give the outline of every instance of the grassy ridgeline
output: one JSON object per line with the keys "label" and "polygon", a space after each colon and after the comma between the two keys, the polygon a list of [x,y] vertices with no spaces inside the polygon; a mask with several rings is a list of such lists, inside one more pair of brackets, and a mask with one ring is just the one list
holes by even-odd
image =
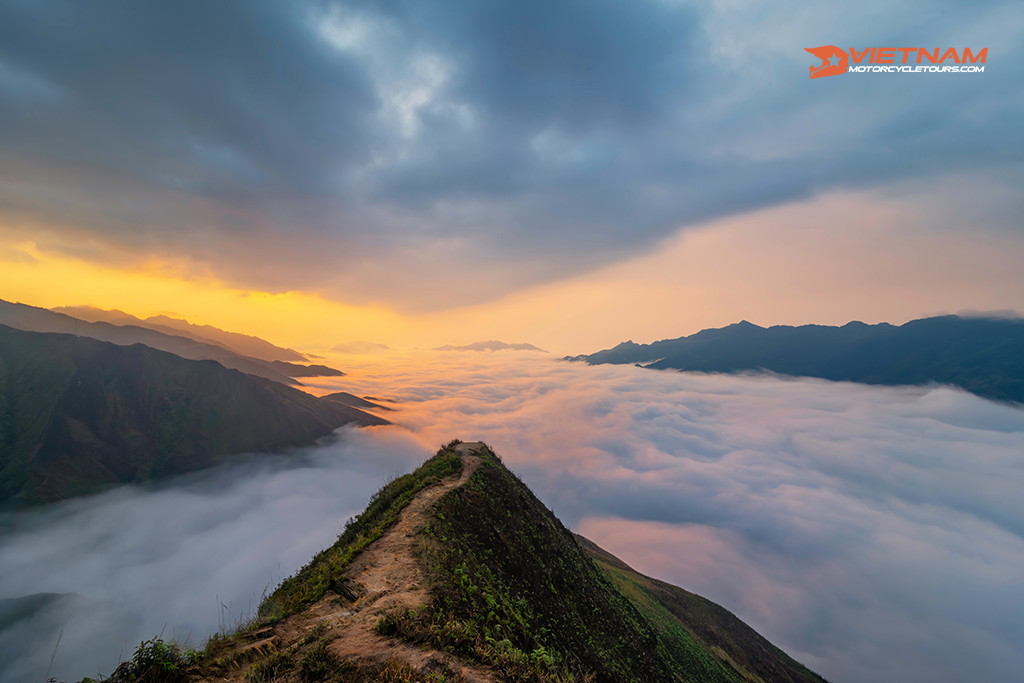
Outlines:
{"label": "grassy ridgeline", "polygon": [[[480,451],[485,460],[464,485],[447,493],[438,503],[432,520],[424,531],[421,557],[431,582],[433,602],[419,613],[391,614],[382,620],[378,630],[473,659],[492,667],[509,680],[688,681],[737,683],[757,680],[821,681],[722,608],[703,600],[715,610],[701,623],[712,623],[700,636],[674,613],[678,605],[662,603],[663,596],[641,580],[650,581],[595,546],[586,548],[489,449]],[[741,649],[755,642],[761,649],[747,658]],[[708,632],[726,632],[726,636],[705,642]],[[599,551],[617,563],[594,561]]]}
{"label": "grassy ridgeline", "polygon": [[284,581],[261,605],[258,612],[262,623],[271,622],[297,612],[323,597],[329,589],[342,593],[346,569],[353,559],[371,543],[379,538],[397,521],[399,513],[408,505],[419,491],[443,478],[462,473],[462,460],[453,450],[458,441],[453,441],[445,446],[434,456],[412,473],[398,477],[381,488],[371,499],[363,513],[349,521],[335,543],[319,553],[294,576]]}
{"label": "grassy ridgeline", "polygon": [[[430,603],[419,609],[382,613],[375,631],[449,656],[439,668],[423,672],[398,659],[338,659],[329,648],[338,637],[323,620],[307,621],[306,608],[328,596],[338,603],[351,604],[349,569],[353,559],[394,525],[400,514],[426,487],[462,474],[466,463],[452,441],[414,472],[392,480],[373,496],[365,511],[347,524],[338,541],[281,584],[260,607],[258,620],[237,634],[214,636],[201,654],[156,641],[143,643],[132,662],[124,664],[111,681],[135,681],[133,674],[151,667],[154,651],[162,670],[173,675],[160,681],[220,680],[233,671],[252,683],[328,681],[343,683],[372,680],[399,683],[437,683],[465,680],[447,665],[463,660],[506,681],[573,682],[821,683],[822,679],[779,650],[728,611],[692,593],[642,575],[587,540],[572,534],[486,446],[474,450],[480,462],[465,482],[445,492],[425,513],[414,560],[421,563],[430,592]],[[283,619],[309,629],[301,639],[263,650],[256,645],[270,642]]]}

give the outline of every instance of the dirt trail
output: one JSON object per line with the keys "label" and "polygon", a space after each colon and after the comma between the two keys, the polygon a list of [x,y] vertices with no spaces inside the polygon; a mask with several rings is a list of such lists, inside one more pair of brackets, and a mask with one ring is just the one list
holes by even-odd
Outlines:
{"label": "dirt trail", "polygon": [[[427,520],[427,513],[444,494],[465,482],[480,464],[481,458],[473,452],[484,444],[477,442],[459,444],[455,449],[463,459],[463,470],[459,478],[451,477],[421,490],[400,514],[396,523],[380,538],[367,547],[352,563],[347,571],[353,592],[360,596],[353,602],[340,600],[336,594],[330,593],[305,611],[287,618],[267,630],[258,641],[246,647],[264,652],[282,651],[301,640],[315,628],[326,629],[322,636],[329,642],[328,650],[340,659],[382,662],[397,660],[425,672],[449,668],[471,682],[490,683],[498,680],[491,672],[443,653],[378,635],[373,629],[384,612],[421,608],[429,602],[426,578],[414,553],[418,534]],[[241,681],[245,672],[238,672],[220,680]]]}

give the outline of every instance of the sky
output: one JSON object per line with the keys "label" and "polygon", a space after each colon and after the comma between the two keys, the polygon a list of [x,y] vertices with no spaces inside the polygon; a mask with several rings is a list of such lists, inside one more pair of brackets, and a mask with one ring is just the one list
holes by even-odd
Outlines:
{"label": "sky", "polygon": [[1024,412],[948,387],[882,387],[773,377],[712,375],[560,362],[531,353],[424,352],[353,363],[348,376],[318,380],[317,392],[344,390],[396,400],[386,417],[401,426],[341,430],[338,441],[283,457],[257,457],[146,488],[126,487],[16,515],[0,515],[0,573],[10,594],[74,593],[0,635],[0,683],[14,683],[43,675],[60,637],[52,672],[59,680],[110,671],[118,656],[157,634],[201,645],[206,635],[246,619],[266,592],[335,540],[345,519],[364,508],[370,493],[390,477],[406,472],[452,438],[486,441],[562,521],[643,572],[717,601],[799,661],[833,681],[848,683],[1011,681],[1024,666],[1020,644],[1024,629],[1024,512],[1018,495],[1024,484]]}
{"label": "sky", "polygon": [[[896,322],[944,312],[1018,309],[1024,286],[1022,83],[1024,17],[1015,2],[794,3],[637,1],[489,2],[191,0],[169,4],[108,0],[89,3],[0,0],[0,284],[3,298],[41,306],[88,304],[144,316],[168,312],[312,351],[359,339],[408,348],[500,338],[569,353],[591,351],[630,338],[647,342],[747,319],[760,324]],[[851,74],[811,80],[809,46],[988,47],[984,74]]]}

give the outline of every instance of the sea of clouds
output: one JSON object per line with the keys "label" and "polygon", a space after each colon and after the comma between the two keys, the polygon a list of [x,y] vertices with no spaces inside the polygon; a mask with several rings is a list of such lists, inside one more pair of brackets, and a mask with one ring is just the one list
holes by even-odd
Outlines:
{"label": "sea of clouds", "polygon": [[337,441],[284,458],[254,458],[147,489],[129,487],[0,520],[0,599],[38,593],[74,593],[0,634],[1,681],[42,680],[60,636],[51,675],[64,678],[106,671],[141,640],[158,634],[196,642],[251,613],[262,594],[335,539],[346,517],[358,512],[384,479],[409,469],[450,438],[487,441],[565,523],[644,572],[720,602],[793,656],[833,681],[869,682],[1013,680],[1024,665],[1024,500],[1024,411],[945,387],[889,388],[762,376],[732,376],[650,371],[630,366],[589,366],[518,354],[425,353],[414,356],[347,361],[348,376],[324,381],[315,389],[391,398],[395,427],[340,431]]}
{"label": "sea of clouds", "polygon": [[[139,641],[159,636],[201,648],[210,633],[232,629],[254,613],[263,596],[336,538],[346,519],[362,510],[369,497],[386,479],[410,470],[422,460],[425,450],[410,434],[392,429],[380,434],[369,430],[343,429],[334,443],[293,453],[290,457],[256,456],[216,469],[180,477],[150,488],[130,486],[28,512],[0,516],[0,599],[43,593],[63,594],[40,611],[0,631],[0,680],[4,683],[44,682],[47,672],[59,681],[111,673],[118,662],[131,655]],[[0,602],[0,625],[10,619],[13,605]]]}

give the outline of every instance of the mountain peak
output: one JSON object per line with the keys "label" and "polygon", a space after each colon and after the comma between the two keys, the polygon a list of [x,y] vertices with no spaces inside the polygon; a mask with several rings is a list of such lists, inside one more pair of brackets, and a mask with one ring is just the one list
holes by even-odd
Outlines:
{"label": "mountain peak", "polygon": [[612,555],[570,533],[486,444],[453,440],[415,471],[389,483],[371,499],[366,510],[348,522],[338,540],[276,589],[260,607],[258,622],[235,635],[214,637],[193,672],[192,680],[234,680],[246,672],[279,681],[332,680],[403,680],[672,681],[695,680],[737,683],[749,680],[821,681],[725,610],[685,591],[640,575]]}

